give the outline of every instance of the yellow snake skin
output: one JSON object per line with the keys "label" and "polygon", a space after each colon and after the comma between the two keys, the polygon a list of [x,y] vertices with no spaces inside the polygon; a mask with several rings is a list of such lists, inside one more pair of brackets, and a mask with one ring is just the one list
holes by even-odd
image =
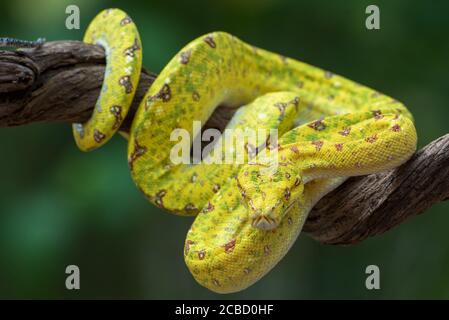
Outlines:
{"label": "yellow snake skin", "polygon": [[[146,94],[136,113],[129,136],[128,161],[132,176],[137,186],[153,204],[175,214],[196,216],[187,236],[184,248],[185,261],[195,279],[202,285],[215,292],[228,293],[242,290],[255,283],[280,261],[295,241],[311,208],[322,197],[350,176],[365,175],[397,167],[408,159],[415,151],[417,138],[411,114],[400,102],[357,83],[304,63],[251,46],[224,32],[214,32],[201,37],[186,45],[164,68]],[[84,41],[104,46],[107,57],[107,66],[103,87],[92,117],[86,124],[74,124],[74,133],[77,144],[82,150],[91,150],[103,144],[117,131],[131,104],[140,74],[142,51],[138,31],[127,14],[117,9],[109,9],[100,13],[89,25]],[[279,138],[275,144],[265,144],[266,155],[276,154],[276,161],[261,161],[260,146],[250,138],[246,143],[245,164],[233,163],[222,164],[201,162],[196,164],[174,164],[169,155],[178,142],[170,138],[174,129],[184,129],[194,136],[194,120],[204,124],[219,104],[238,109],[226,129],[277,129]],[[225,143],[222,135],[217,144]]]}

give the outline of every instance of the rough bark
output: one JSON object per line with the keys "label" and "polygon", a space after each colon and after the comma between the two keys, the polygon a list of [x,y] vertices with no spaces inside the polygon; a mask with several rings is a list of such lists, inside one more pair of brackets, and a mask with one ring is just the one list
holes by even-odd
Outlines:
{"label": "rough bark", "polygon": [[[304,228],[305,232],[318,241],[329,244],[350,244],[360,242],[368,237],[382,233],[400,224],[408,218],[423,212],[435,203],[449,199],[449,134],[434,141],[418,152],[405,164],[398,168],[387,172],[349,179],[341,186],[319,201],[311,213]],[[47,43],[38,48],[19,51],[0,51],[0,127],[18,126],[36,122],[83,122],[88,119],[99,93],[103,79],[105,59],[103,50],[99,47],[75,41],[60,41]],[[138,104],[156,76],[150,72],[143,70],[135,99],[130,112],[122,126],[122,130],[128,131]],[[223,106],[218,108],[206,126],[222,129],[236,110]]]}

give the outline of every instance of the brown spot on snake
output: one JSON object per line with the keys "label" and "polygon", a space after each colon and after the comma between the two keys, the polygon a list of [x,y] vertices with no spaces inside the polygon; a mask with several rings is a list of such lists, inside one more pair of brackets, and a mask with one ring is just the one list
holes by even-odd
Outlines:
{"label": "brown spot on snake", "polygon": [[171,98],[171,90],[168,84],[164,84],[163,86],[158,93],[150,97],[150,101],[154,101],[158,99],[162,100],[164,102],[168,102]]}
{"label": "brown spot on snake", "polygon": [[131,80],[130,76],[124,76],[119,79],[119,84],[125,88],[125,93],[128,94],[132,92],[133,88],[131,81]]}
{"label": "brown spot on snake", "polygon": [[342,151],[343,147],[343,144],[342,143],[339,143],[335,144],[335,147],[337,151]]}
{"label": "brown spot on snake", "polygon": [[267,245],[265,245],[264,248],[264,253],[265,255],[269,255],[271,252],[271,250],[269,246]]}
{"label": "brown spot on snake", "polygon": [[375,119],[378,120],[382,119],[383,117],[383,116],[380,110],[373,110],[372,112]]}
{"label": "brown spot on snake", "polygon": [[134,162],[137,158],[141,156],[147,152],[147,147],[140,145],[136,139],[134,141],[134,149],[130,156],[129,155],[128,163],[131,171],[133,170],[133,166]]}
{"label": "brown spot on snake", "polygon": [[194,101],[198,101],[200,100],[200,96],[198,92],[194,91],[192,94],[192,98]]}
{"label": "brown spot on snake", "polygon": [[298,176],[295,180],[294,185],[296,187],[300,185],[301,181],[301,180]]}
{"label": "brown spot on snake", "polygon": [[371,136],[366,138],[365,141],[369,143],[373,143],[377,141],[377,138],[378,140],[377,134],[375,134]]}
{"label": "brown spot on snake", "polygon": [[136,38],[133,45],[128,48],[124,50],[124,55],[131,56],[129,57],[134,57],[135,55],[135,51],[140,50],[140,46],[139,46],[137,38]]}
{"label": "brown spot on snake", "polygon": [[324,143],[323,141],[313,141],[312,144],[313,145],[316,147],[316,151],[318,151],[318,153],[321,149]]}
{"label": "brown spot on snake", "polygon": [[289,201],[291,194],[289,187],[288,189],[287,187],[284,191],[284,197],[286,201]]}
{"label": "brown spot on snake", "polygon": [[187,212],[194,212],[198,211],[198,209],[194,204],[190,203],[189,203],[185,205],[184,210]]}
{"label": "brown spot on snake", "polygon": [[113,127],[114,130],[119,128],[120,125],[123,119],[122,118],[121,112],[122,108],[120,106],[116,105],[115,105],[110,108],[110,112],[114,115],[115,119],[115,121]]}
{"label": "brown spot on snake", "polygon": [[162,208],[164,207],[163,202],[163,198],[166,194],[168,192],[164,189],[162,189],[155,195],[154,199],[155,199],[154,201],[156,205]]}
{"label": "brown spot on snake", "polygon": [[213,211],[215,207],[214,206],[211,202],[210,203],[209,201],[207,206],[203,208],[203,212],[206,213]]}
{"label": "brown spot on snake", "polygon": [[284,116],[285,114],[285,110],[287,106],[287,104],[286,103],[278,102],[279,103],[275,103],[274,106],[279,109],[279,110],[281,114],[281,116]]}
{"label": "brown spot on snake", "polygon": [[343,130],[338,133],[343,136],[348,136],[351,131],[351,127],[346,127],[344,128],[343,129]]}
{"label": "brown spot on snake", "polygon": [[183,64],[188,64],[188,63],[190,59],[191,54],[191,50],[186,50],[188,51],[181,52],[180,57],[180,63]]}
{"label": "brown spot on snake", "polygon": [[230,241],[224,245],[225,252],[227,253],[231,253],[234,249],[236,245],[236,240],[234,239]]}
{"label": "brown spot on snake", "polygon": [[94,135],[93,133],[94,140],[98,143],[99,143],[106,138],[106,135],[99,131],[100,130],[94,129]]}
{"label": "brown spot on snake", "polygon": [[184,251],[184,255],[187,256],[190,250],[190,246],[195,243],[193,242],[195,241],[190,240],[186,240]]}
{"label": "brown spot on snake", "polygon": [[211,48],[216,48],[216,44],[212,36],[207,36],[204,38],[204,42],[208,44]]}
{"label": "brown spot on snake", "polygon": [[325,129],[326,127],[323,120],[318,120],[313,122],[309,124],[308,123],[308,128],[309,127],[317,131],[321,131]]}
{"label": "brown spot on snake", "polygon": [[121,20],[120,23],[121,26],[124,26],[132,22],[132,19],[128,16],[127,16]]}

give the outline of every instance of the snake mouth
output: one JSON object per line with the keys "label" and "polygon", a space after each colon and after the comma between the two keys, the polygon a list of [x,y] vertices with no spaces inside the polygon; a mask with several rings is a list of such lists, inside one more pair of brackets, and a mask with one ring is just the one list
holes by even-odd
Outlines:
{"label": "snake mouth", "polygon": [[258,229],[265,230],[271,230],[277,227],[278,224],[276,220],[270,217],[263,215],[259,215],[255,217],[254,217],[252,222],[252,226]]}

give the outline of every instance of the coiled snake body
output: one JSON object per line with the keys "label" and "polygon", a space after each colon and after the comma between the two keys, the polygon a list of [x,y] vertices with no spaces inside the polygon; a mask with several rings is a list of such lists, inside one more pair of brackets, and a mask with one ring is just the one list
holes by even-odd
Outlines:
{"label": "coiled snake body", "polygon": [[[312,66],[249,45],[226,33],[215,32],[196,39],[183,48],[165,67],[147,92],[136,113],[129,136],[128,159],[132,176],[138,187],[152,203],[176,214],[197,216],[187,235],[184,250],[185,261],[195,279],[202,285],[216,292],[225,293],[239,291],[253,284],[270,270],[286,253],[296,239],[311,208],[320,198],[343,182],[347,177],[368,174],[396,167],[406,161],[415,151],[417,138],[411,114],[400,102],[359,84]],[[119,128],[132,102],[140,74],[142,59],[142,48],[138,32],[130,17],[118,9],[109,9],[100,13],[91,23],[83,41],[105,47],[107,62],[104,83],[91,119],[83,124],[74,124],[74,135],[79,148],[86,151],[103,145]],[[182,128],[193,134],[193,121],[205,123],[218,104],[239,108],[228,125],[227,129],[277,129],[280,137],[275,145],[265,145],[269,154],[276,152],[278,162],[262,162],[257,154],[250,164],[218,164],[202,162],[198,164],[174,164],[169,157],[176,142],[171,139],[172,130]],[[248,155],[258,148],[249,141],[247,145]]]}

